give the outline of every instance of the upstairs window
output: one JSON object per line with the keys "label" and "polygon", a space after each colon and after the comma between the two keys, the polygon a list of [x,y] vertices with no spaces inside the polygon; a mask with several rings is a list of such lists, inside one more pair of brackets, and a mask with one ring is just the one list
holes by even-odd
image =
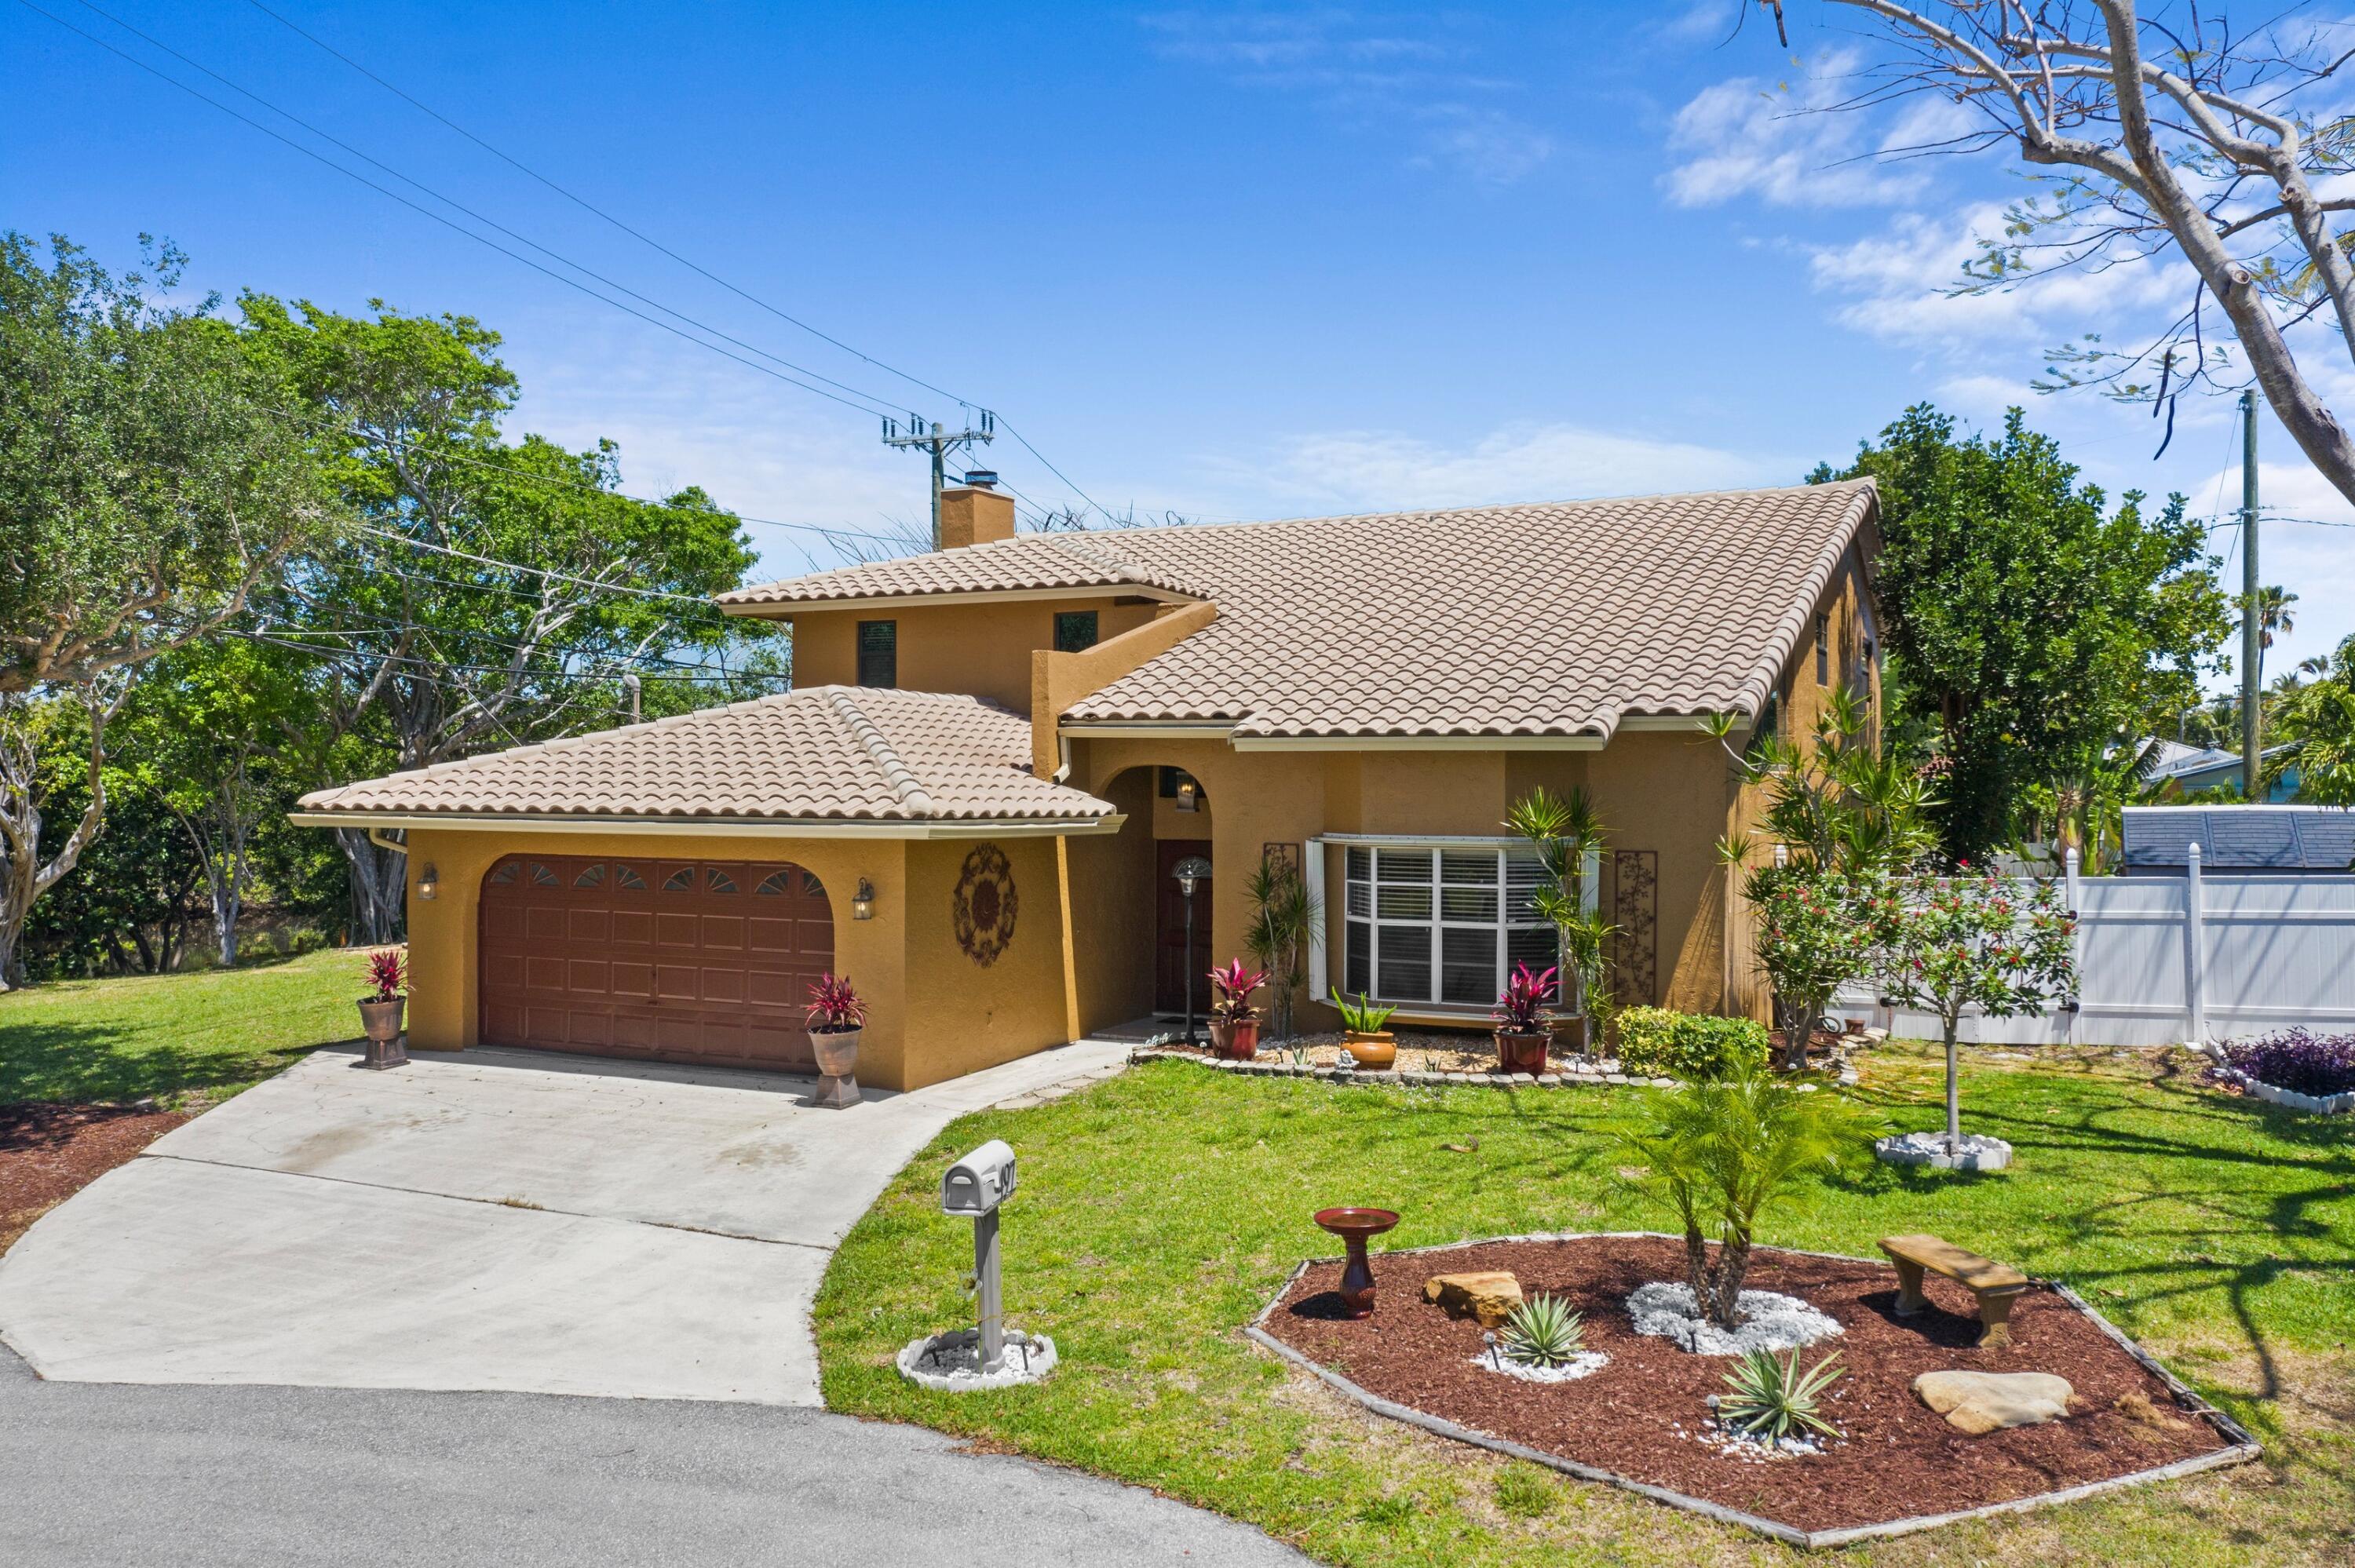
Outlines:
{"label": "upstairs window", "polygon": [[1054,617],[1054,650],[1060,652],[1075,652],[1084,651],[1095,645],[1099,639],[1098,612],[1093,610],[1057,612]]}
{"label": "upstairs window", "polygon": [[896,620],[861,620],[857,625],[857,683],[862,687],[892,688],[897,686]]}

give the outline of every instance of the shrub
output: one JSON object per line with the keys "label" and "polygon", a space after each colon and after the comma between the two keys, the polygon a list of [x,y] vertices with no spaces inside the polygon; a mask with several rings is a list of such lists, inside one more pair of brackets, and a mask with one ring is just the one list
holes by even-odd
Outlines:
{"label": "shrub", "polygon": [[2223,1048],[2225,1063],[2238,1071],[2272,1086],[2310,1096],[2326,1097],[2355,1090],[2355,1034],[2318,1035],[2300,1026],[2243,1041],[2228,1043]]}
{"label": "shrub", "polygon": [[366,979],[372,993],[368,1000],[383,1003],[397,1000],[403,994],[407,977],[403,948],[389,948],[367,954],[364,965]]}
{"label": "shrub", "polygon": [[1208,973],[1216,995],[1210,1011],[1212,1019],[1224,1022],[1240,1022],[1256,1020],[1259,1012],[1251,998],[1268,982],[1266,972],[1248,969],[1242,959],[1237,959]]}
{"label": "shrub", "polygon": [[868,1008],[847,979],[828,971],[809,985],[810,1002],[805,1012],[805,1025],[811,1033],[842,1033],[864,1027]]}
{"label": "shrub", "polygon": [[1619,1040],[1618,1057],[1625,1071],[1637,1075],[1675,1077],[1690,1081],[1704,1081],[1725,1076],[1764,1064],[1770,1052],[1767,1030],[1753,1020],[1689,1014],[1651,1006],[1625,1010],[1618,1017]]}

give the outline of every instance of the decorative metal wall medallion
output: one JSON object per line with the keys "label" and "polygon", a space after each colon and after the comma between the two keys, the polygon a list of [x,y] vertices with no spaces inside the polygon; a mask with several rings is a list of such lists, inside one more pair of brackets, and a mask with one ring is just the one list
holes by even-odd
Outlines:
{"label": "decorative metal wall medallion", "polygon": [[995,843],[983,843],[966,856],[953,899],[953,918],[955,936],[961,949],[979,966],[986,968],[995,962],[1011,940],[1018,907],[1018,896],[1007,858]]}

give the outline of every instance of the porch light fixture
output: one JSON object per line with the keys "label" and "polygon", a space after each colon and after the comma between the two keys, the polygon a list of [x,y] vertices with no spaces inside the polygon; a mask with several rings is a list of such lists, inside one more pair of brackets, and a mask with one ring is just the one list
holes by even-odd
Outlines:
{"label": "porch light fixture", "polygon": [[421,901],[434,901],[438,893],[438,871],[430,862],[422,869],[416,885],[417,895]]}
{"label": "porch light fixture", "polygon": [[1186,1001],[1184,1043],[1188,1045],[1197,1044],[1195,1005],[1197,971],[1194,943],[1194,901],[1198,885],[1210,877],[1213,869],[1209,861],[1199,855],[1188,855],[1178,862],[1171,873],[1185,900],[1185,947]]}
{"label": "porch light fixture", "polygon": [[863,876],[858,882],[851,903],[852,919],[862,921],[870,920],[874,915],[875,891],[870,881]]}
{"label": "porch light fixture", "polygon": [[1182,775],[1177,783],[1175,809],[1181,812],[1194,813],[1199,810],[1199,788],[1198,782],[1189,775]]}
{"label": "porch light fixture", "polygon": [[1786,843],[1777,842],[1773,847],[1773,863],[1778,868],[1787,867],[1789,862],[1789,851]]}

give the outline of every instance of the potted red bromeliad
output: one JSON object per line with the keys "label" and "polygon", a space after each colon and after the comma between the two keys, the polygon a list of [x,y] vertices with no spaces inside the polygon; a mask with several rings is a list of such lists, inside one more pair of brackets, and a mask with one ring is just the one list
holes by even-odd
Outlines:
{"label": "potted red bromeliad", "polygon": [[406,974],[402,948],[389,948],[367,954],[365,973],[373,993],[358,1000],[357,1006],[368,1044],[361,1065],[378,1070],[405,1065],[408,1060],[403,1038]]}
{"label": "potted red bromeliad", "polygon": [[1547,1069],[1547,1054],[1550,1035],[1544,1011],[1557,991],[1558,971],[1554,967],[1539,973],[1524,963],[1517,965],[1493,1012],[1501,1071],[1509,1074],[1542,1075]]}
{"label": "potted red bromeliad", "polygon": [[805,1022],[821,1079],[811,1104],[826,1108],[841,1108],[860,1103],[861,1092],[854,1074],[867,1012],[866,1005],[847,979],[828,972],[812,983]]}
{"label": "potted red bromeliad", "polygon": [[1214,1054],[1225,1059],[1248,1060],[1256,1055],[1260,1025],[1259,1012],[1251,999],[1268,980],[1264,971],[1247,969],[1240,958],[1209,972],[1215,994],[1209,1022]]}

